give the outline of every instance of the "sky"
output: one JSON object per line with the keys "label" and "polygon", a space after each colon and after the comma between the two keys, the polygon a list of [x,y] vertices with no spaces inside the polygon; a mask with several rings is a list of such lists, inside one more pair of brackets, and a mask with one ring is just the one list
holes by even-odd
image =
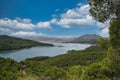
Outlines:
{"label": "sky", "polygon": [[107,26],[109,25],[108,23],[102,24],[104,23],[96,22],[94,19],[90,14],[89,11],[90,7],[86,0],[0,0],[0,35],[5,35],[25,37],[26,36],[62,36],[66,37],[79,36],[86,34],[97,34],[105,37],[109,36],[108,33],[109,31]]}

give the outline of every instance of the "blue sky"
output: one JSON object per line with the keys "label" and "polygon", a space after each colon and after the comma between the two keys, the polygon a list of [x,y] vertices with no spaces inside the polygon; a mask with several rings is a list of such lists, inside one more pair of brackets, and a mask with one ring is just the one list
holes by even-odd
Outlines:
{"label": "blue sky", "polygon": [[106,25],[100,23],[96,23],[94,19],[90,16],[89,9],[90,7],[85,0],[0,0],[0,34],[3,35],[3,34],[15,36],[79,36],[85,34],[98,34],[102,36],[108,36],[108,28],[103,29],[105,30],[100,31],[98,30],[102,27]]}

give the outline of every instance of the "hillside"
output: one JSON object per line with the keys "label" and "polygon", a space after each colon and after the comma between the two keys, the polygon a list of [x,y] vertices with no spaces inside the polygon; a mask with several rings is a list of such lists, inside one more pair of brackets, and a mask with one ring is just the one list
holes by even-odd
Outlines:
{"label": "hillside", "polygon": [[24,48],[26,48],[34,46],[54,46],[51,44],[43,43],[37,42],[30,40],[24,39],[13,37],[12,37],[5,35],[1,35],[0,38],[0,51],[13,50]]}
{"label": "hillside", "polygon": [[71,41],[68,42],[73,43],[88,43],[93,44],[97,43],[97,41],[100,37],[101,39],[101,36],[94,34],[85,34],[87,35],[83,35]]}
{"label": "hillside", "polygon": [[[0,64],[1,68],[0,69],[0,79],[3,80],[14,80],[12,79],[19,80],[60,80],[74,80],[74,79],[69,79],[68,77],[69,71],[72,67],[82,66],[88,66],[92,64],[93,63],[101,61],[105,56],[106,58],[106,52],[107,51],[99,49],[97,51],[95,46],[94,48],[90,49],[89,48],[85,50],[75,51],[70,51],[65,54],[53,57],[44,57],[46,56],[41,57],[37,57],[29,59],[27,59],[24,61],[19,62],[19,63],[15,61],[8,58],[7,59],[3,58],[0,57],[0,62],[3,64]],[[77,71],[79,75],[80,67],[74,70]],[[4,78],[4,73],[7,76],[5,77]],[[76,78],[75,80],[78,80]]]}
{"label": "hillside", "polygon": [[[90,63],[94,63],[100,61],[105,57],[107,56],[105,55],[107,55],[105,50],[100,49],[100,47],[94,46],[96,47],[90,47],[85,49],[87,50],[82,50],[74,51],[76,50],[69,51],[65,54],[60,55],[53,57],[46,57],[48,56],[44,57],[46,56],[40,57],[38,57],[26,59],[26,63],[28,61],[32,61],[43,62],[41,63],[46,64],[50,66],[56,66],[60,68],[68,68],[72,66],[77,65],[86,66],[92,64]],[[94,50],[95,49],[97,50]]]}

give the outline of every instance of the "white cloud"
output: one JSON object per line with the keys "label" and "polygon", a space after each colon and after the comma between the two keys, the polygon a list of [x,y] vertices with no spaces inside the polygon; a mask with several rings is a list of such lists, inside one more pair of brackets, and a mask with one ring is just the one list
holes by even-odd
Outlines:
{"label": "white cloud", "polygon": [[84,27],[93,26],[95,21],[94,19],[93,21],[92,15],[91,17],[89,12],[90,6],[88,4],[84,5],[83,5],[79,3],[79,7],[74,8],[72,9],[68,9],[66,13],[61,14],[61,19],[56,21],[55,24],[60,25],[60,26],[65,28],[78,27]]}
{"label": "white cloud", "polygon": [[100,31],[99,32],[100,35],[104,37],[109,37],[109,27],[106,27]]}
{"label": "white cloud", "polygon": [[17,21],[23,23],[31,23],[31,19],[26,19],[16,18]]}
{"label": "white cloud", "polygon": [[54,24],[60,25],[60,26],[65,28],[78,27],[91,27],[97,25],[95,26],[101,29],[100,31],[99,29],[99,35],[106,37],[110,36],[109,35],[109,31],[108,27],[105,26],[109,26],[109,21],[105,23],[95,22],[95,21],[92,17],[89,12],[90,7],[87,3],[86,5],[80,3],[76,5],[78,6],[77,7],[72,9],[68,9],[66,12],[66,13],[61,14],[61,19],[59,20],[54,21]]}
{"label": "white cloud", "polygon": [[18,36],[16,37],[21,36],[39,36],[44,34],[40,33],[36,33],[35,30],[38,29],[51,29],[51,22],[49,21],[44,22],[40,22],[36,24],[33,24],[31,21],[31,19],[26,19],[16,18],[12,20],[13,19],[3,18],[5,19],[0,19],[0,35],[7,35]]}
{"label": "white cloud", "polygon": [[109,37],[109,29],[110,23],[109,25],[110,20],[109,20],[105,23],[103,23],[97,22],[97,27],[101,29],[99,31],[98,34],[104,37]]}
{"label": "white cloud", "polygon": [[7,28],[0,28],[0,35],[7,35],[12,33],[13,31]]}
{"label": "white cloud", "polygon": [[51,25],[49,21],[43,22],[38,22],[37,24],[33,24],[31,21],[31,19],[24,19],[18,18],[11,20],[13,19],[3,18],[5,19],[0,19],[0,27],[5,28],[13,29],[18,30],[25,30],[30,31],[36,29],[34,28],[47,29],[51,29]]}
{"label": "white cloud", "polygon": [[44,22],[40,22],[36,24],[37,27],[43,29],[51,29],[51,23],[48,21]]}
{"label": "white cloud", "polygon": [[78,3],[77,6],[82,6],[83,4],[82,3]]}
{"label": "white cloud", "polygon": [[56,24],[58,20],[55,18],[54,18],[49,22],[52,24]]}
{"label": "white cloud", "polygon": [[[12,32],[12,35],[16,35],[20,36],[21,34],[21,36],[28,35],[32,35],[34,36],[38,34],[39,35],[43,34],[42,33],[38,33],[34,32],[36,28],[37,29],[52,29],[52,25],[51,27],[52,24],[57,25],[58,25],[64,28],[79,27],[91,27],[97,25],[99,29],[100,28],[104,28],[101,30],[100,30],[99,34],[102,36],[108,36],[108,31],[109,33],[108,27],[104,27],[106,26],[106,24],[109,25],[107,24],[109,23],[102,24],[104,23],[95,23],[95,21],[92,17],[89,12],[90,6],[87,4],[83,5],[85,4],[78,3],[80,4],[77,4],[76,8],[71,9],[67,9],[67,11],[59,16],[59,17],[55,14],[52,15],[53,17],[54,18],[48,21],[41,21],[35,24],[32,23],[31,19],[24,19],[18,18],[11,20],[13,19],[9,19],[5,18],[6,19],[0,19],[0,29],[1,27],[0,31],[3,33],[7,32],[10,33]],[[58,11],[59,11],[59,9],[55,9]],[[34,30],[33,31],[33,32],[30,31]]]}
{"label": "white cloud", "polygon": [[71,9],[68,9],[66,13],[61,14],[61,18],[70,19],[74,19],[78,18],[76,19],[84,18],[87,14],[88,16],[90,7],[87,3],[86,5],[82,5],[82,6]]}
{"label": "white cloud", "polygon": [[33,30],[35,26],[34,24],[30,23],[28,23],[28,19],[22,19],[24,20],[20,19],[22,20],[20,23],[20,21],[16,19],[13,20],[9,19],[0,19],[0,27],[14,29],[27,30]]}
{"label": "white cloud", "polygon": [[94,22],[94,21],[91,16],[87,15],[86,16],[85,18],[77,19],[61,19],[61,20],[57,22],[57,24],[62,26],[66,28],[77,27],[87,27],[85,26],[89,27],[87,26],[93,26]]}
{"label": "white cloud", "polygon": [[11,32],[11,30],[6,28],[0,28],[0,31],[9,32]]}
{"label": "white cloud", "polygon": [[22,37],[29,37],[40,36],[44,36],[46,35],[42,33],[30,32],[21,31],[11,34],[11,36],[14,36],[19,37],[17,36]]}

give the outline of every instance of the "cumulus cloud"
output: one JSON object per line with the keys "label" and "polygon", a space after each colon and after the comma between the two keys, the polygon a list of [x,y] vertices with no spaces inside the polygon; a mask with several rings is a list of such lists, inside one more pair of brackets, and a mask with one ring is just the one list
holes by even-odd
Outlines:
{"label": "cumulus cloud", "polygon": [[57,24],[62,26],[66,28],[77,27],[87,27],[85,26],[89,27],[87,26],[93,26],[94,21],[91,16],[87,15],[86,14],[85,18],[77,19],[59,19],[61,20],[57,22]]}
{"label": "cumulus cloud", "polygon": [[103,23],[97,22],[97,25],[100,30],[99,30],[98,34],[104,37],[109,37],[109,29],[110,23],[109,25],[110,20],[109,20],[105,23]]}
{"label": "cumulus cloud", "polygon": [[37,27],[43,29],[51,29],[51,23],[48,21],[44,22],[40,22],[36,24]]}
{"label": "cumulus cloud", "polygon": [[100,35],[104,37],[109,37],[109,26],[106,27],[100,31],[99,32]]}
{"label": "cumulus cloud", "polygon": [[7,35],[13,33],[13,31],[9,29],[5,28],[0,28],[0,35]]}
{"label": "cumulus cloud", "polygon": [[30,20],[28,23],[28,19],[24,19],[22,20],[21,18],[21,21],[17,19],[12,20],[10,19],[6,19],[8,18],[4,19],[0,19],[0,27],[12,29],[26,30],[33,30],[35,26],[34,24],[30,23]]}
{"label": "cumulus cloud", "polygon": [[56,24],[58,20],[55,18],[54,18],[49,22],[52,24]]}
{"label": "cumulus cloud", "polygon": [[26,31],[34,30],[36,28],[44,29],[48,29],[49,28],[50,30],[51,26],[51,25],[49,21],[43,22],[38,22],[37,24],[33,24],[31,21],[31,19],[24,19],[18,18],[11,20],[13,19],[3,18],[5,19],[0,19],[0,27],[5,28],[11,29],[22,30],[28,30]]}
{"label": "cumulus cloud", "polygon": [[54,21],[55,24],[56,22],[56,24],[61,26],[62,27],[66,28],[77,27],[91,27],[96,25],[96,27],[98,27],[100,29],[98,33],[98,34],[102,36],[107,37],[109,36],[109,28],[108,30],[109,26],[109,21],[105,23],[96,22],[90,14],[89,12],[90,6],[89,4],[83,5],[85,4],[79,3],[78,3],[76,8],[70,9],[67,10],[66,13],[61,14],[61,19],[59,20]]}
{"label": "cumulus cloud", "polygon": [[91,17],[89,12],[90,6],[88,4],[84,5],[79,3],[78,5],[80,6],[77,7],[72,9],[68,9],[65,13],[61,14],[60,19],[55,21],[54,19],[51,21],[54,21],[54,24],[59,25],[64,28],[79,27],[84,27],[93,26],[95,21],[94,19],[93,21],[92,15]]}
{"label": "cumulus cloud", "polygon": [[42,33],[30,32],[20,31],[18,32],[12,33],[11,36],[15,36],[19,37],[17,36],[22,37],[29,37],[40,36],[44,36],[46,35]]}
{"label": "cumulus cloud", "polygon": [[31,36],[29,35],[35,36],[39,36],[43,33],[30,32],[33,31],[35,31],[35,29],[51,29],[51,25],[50,21],[42,22],[38,22],[37,24],[33,24],[31,20],[32,19],[26,19],[16,18],[12,20],[13,19],[3,18],[5,19],[0,19],[0,35],[11,35],[22,36],[26,35]]}
{"label": "cumulus cloud", "polygon": [[[59,16],[59,17],[55,14],[52,15],[53,17],[54,18],[48,21],[39,21],[38,23],[34,24],[32,23],[31,19],[24,19],[18,18],[11,20],[13,19],[4,18],[6,19],[0,19],[0,32],[1,30],[0,34],[2,34],[6,32],[7,34],[11,33],[10,34],[18,36],[31,35],[35,36],[42,35],[44,34],[40,33],[36,33],[35,30],[36,29],[52,29],[52,24],[57,25],[58,25],[64,28],[79,27],[91,27],[97,25],[101,30],[99,32],[100,35],[103,36],[108,36],[108,31],[109,33],[108,27],[104,27],[106,26],[106,22],[105,24],[97,22],[96,24],[95,21],[92,17],[89,12],[90,6],[87,4],[83,5],[85,4],[78,3],[80,4],[77,4],[76,8],[71,9],[67,9],[67,11]],[[57,8],[56,11],[59,11]],[[33,29],[33,33],[32,31]],[[107,24],[108,26],[108,23]]]}
{"label": "cumulus cloud", "polygon": [[31,19],[26,19],[16,18],[17,21],[23,23],[31,23]]}
{"label": "cumulus cloud", "polygon": [[83,5],[72,9],[68,9],[66,13],[61,14],[61,18],[64,19],[64,18],[67,19],[79,19],[83,18],[87,15],[89,15],[89,11],[90,7],[87,3],[86,5]]}

